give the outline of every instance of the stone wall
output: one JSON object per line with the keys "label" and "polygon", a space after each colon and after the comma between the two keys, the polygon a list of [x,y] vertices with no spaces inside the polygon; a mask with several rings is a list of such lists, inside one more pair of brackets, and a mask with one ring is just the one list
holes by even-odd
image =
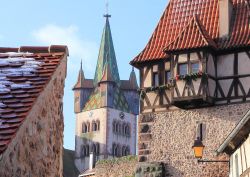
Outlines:
{"label": "stone wall", "polygon": [[63,139],[63,106],[62,101],[64,90],[64,80],[66,76],[66,56],[61,62],[51,79],[34,104],[31,110],[14,138],[6,150],[2,155],[0,162],[0,176],[3,177],[62,177],[62,169],[63,165],[62,161]]}
{"label": "stone wall", "polygon": [[185,110],[178,109],[173,111],[157,113],[144,114],[140,115],[139,122],[139,161],[144,162],[162,162],[167,165],[169,173],[175,177],[218,177],[216,176],[224,177],[228,176],[228,164],[224,163],[198,163],[193,154],[192,146],[197,135],[198,124],[203,123],[203,144],[206,145],[203,158],[212,160],[225,159],[225,158],[216,156],[215,151],[250,107],[250,103],[245,103],[243,104],[238,104],[222,106],[216,106],[208,108]]}
{"label": "stone wall", "polygon": [[137,159],[137,157],[135,156],[126,156],[126,157],[110,159],[111,160],[102,160],[97,163],[95,169],[95,177],[134,177],[136,169]]}

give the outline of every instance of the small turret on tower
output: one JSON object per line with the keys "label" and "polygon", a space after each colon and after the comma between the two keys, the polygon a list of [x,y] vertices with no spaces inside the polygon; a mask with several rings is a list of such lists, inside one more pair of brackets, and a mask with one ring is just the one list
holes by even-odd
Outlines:
{"label": "small turret on tower", "polygon": [[87,100],[93,89],[93,80],[87,79],[85,79],[84,74],[82,67],[82,62],[81,60],[81,64],[79,72],[77,81],[73,88],[74,94],[74,109],[75,113],[77,113],[81,112]]}
{"label": "small turret on tower", "polygon": [[137,90],[139,88],[137,82],[136,75],[134,69],[134,67],[132,67],[132,72],[131,70],[129,81],[130,81],[131,89],[133,89]]}

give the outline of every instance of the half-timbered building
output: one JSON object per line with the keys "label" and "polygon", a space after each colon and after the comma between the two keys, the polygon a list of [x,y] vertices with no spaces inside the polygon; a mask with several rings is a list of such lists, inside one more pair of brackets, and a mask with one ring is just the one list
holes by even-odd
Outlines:
{"label": "half-timbered building", "polygon": [[224,164],[197,164],[192,154],[192,144],[194,139],[201,138],[206,147],[205,152],[205,158],[218,158],[213,153],[224,138],[250,107],[250,26],[249,22],[250,8],[250,0],[170,0],[157,26],[145,48],[130,63],[140,70],[140,102],[139,149],[139,161],[162,161],[169,165],[170,171],[174,176],[214,176],[214,171],[223,177],[227,172],[227,168],[221,168]]}

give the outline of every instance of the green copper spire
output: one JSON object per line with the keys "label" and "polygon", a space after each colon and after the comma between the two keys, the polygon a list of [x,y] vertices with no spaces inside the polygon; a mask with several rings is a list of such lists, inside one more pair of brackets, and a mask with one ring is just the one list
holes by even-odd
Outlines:
{"label": "green copper spire", "polygon": [[[101,80],[104,74],[104,72],[106,72],[110,73],[110,76],[112,76],[112,81],[116,82],[117,85],[120,86],[120,81],[118,69],[116,59],[115,52],[113,44],[112,36],[109,21],[109,17],[111,17],[111,16],[107,14],[103,17],[106,17],[106,23],[103,31],[100,48],[99,50],[99,54],[96,68],[94,80],[94,85],[96,86]],[[109,70],[110,71],[105,71],[105,68]],[[105,67],[105,65],[109,65],[109,67]]]}

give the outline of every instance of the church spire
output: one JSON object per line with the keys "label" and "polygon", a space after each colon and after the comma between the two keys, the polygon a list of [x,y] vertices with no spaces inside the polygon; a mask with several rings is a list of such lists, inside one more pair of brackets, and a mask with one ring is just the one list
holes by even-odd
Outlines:
{"label": "church spire", "polygon": [[106,22],[104,28],[102,36],[101,43],[99,51],[98,59],[96,68],[94,80],[94,84],[96,87],[103,77],[103,76],[105,73],[104,72],[110,73],[108,74],[112,76],[112,80],[118,85],[120,85],[120,81],[118,69],[117,64],[114,47],[113,44],[112,36],[109,22],[109,18],[112,16],[107,13],[103,16],[106,18]]}

